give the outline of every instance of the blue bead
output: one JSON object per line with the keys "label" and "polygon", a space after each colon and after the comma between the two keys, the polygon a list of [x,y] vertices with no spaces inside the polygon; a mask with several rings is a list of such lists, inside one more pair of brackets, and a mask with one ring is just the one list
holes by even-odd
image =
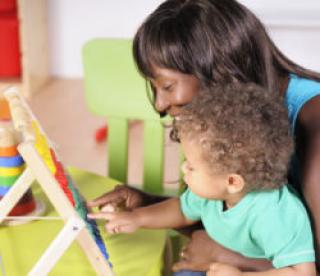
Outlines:
{"label": "blue bead", "polygon": [[0,167],[18,167],[25,163],[21,156],[19,155],[15,155],[17,156],[9,157],[0,157]]}

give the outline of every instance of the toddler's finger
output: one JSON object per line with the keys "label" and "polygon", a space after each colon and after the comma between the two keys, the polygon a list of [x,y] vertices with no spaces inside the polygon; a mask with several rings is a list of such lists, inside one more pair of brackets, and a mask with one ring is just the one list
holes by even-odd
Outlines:
{"label": "toddler's finger", "polygon": [[218,270],[221,266],[221,263],[215,262],[216,263],[211,263],[209,268],[210,270],[210,271],[214,272]]}
{"label": "toddler's finger", "polygon": [[117,222],[116,224],[112,223],[107,223],[105,226],[106,233],[107,232],[111,234],[113,234],[120,233],[121,231],[121,224],[120,226]]}
{"label": "toddler's finger", "polygon": [[111,220],[115,218],[115,213],[109,212],[99,212],[97,213],[90,213],[86,216],[90,219],[96,219]]}

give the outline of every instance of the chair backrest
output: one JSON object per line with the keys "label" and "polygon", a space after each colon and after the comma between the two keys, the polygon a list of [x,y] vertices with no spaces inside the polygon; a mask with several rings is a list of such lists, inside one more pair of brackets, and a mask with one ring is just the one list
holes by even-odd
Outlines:
{"label": "chair backrest", "polygon": [[133,60],[132,53],[132,41],[123,39],[98,39],[87,42],[83,48],[84,77],[86,102],[90,110],[96,114],[107,118],[109,131],[108,136],[108,150],[109,176],[126,183],[127,179],[128,157],[128,120],[142,120],[144,123],[144,143],[143,189],[148,192],[159,193],[163,192],[164,131],[159,115],[155,112],[147,96],[145,80],[138,73]]}

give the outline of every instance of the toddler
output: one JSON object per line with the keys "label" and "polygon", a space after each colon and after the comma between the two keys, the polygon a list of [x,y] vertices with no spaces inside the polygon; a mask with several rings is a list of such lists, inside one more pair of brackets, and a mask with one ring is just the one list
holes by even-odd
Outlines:
{"label": "toddler", "polygon": [[90,215],[90,217],[107,219],[106,230],[111,233],[129,233],[141,228],[176,228],[191,225],[201,220],[209,236],[223,246],[250,258],[271,260],[275,269],[264,272],[242,272],[237,268],[223,264],[223,260],[210,266],[209,275],[288,275],[315,276],[315,256],[311,228],[307,213],[302,203],[292,188],[285,184],[288,165],[293,148],[290,135],[287,111],[281,100],[264,89],[253,84],[230,84],[223,86],[214,86],[200,91],[199,97],[183,108],[182,113],[175,119],[171,135],[173,139],[180,141],[185,155],[185,160],[182,167],[187,188],[180,198],[174,198],[152,205],[122,212],[102,212]]}

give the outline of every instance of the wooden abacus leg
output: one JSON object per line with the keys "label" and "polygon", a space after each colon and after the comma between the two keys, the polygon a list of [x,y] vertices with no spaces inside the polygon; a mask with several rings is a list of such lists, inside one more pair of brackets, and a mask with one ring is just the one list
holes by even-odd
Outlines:
{"label": "wooden abacus leg", "polygon": [[85,226],[84,221],[75,217],[71,217],[67,222],[59,233],[47,249],[45,253],[41,257],[37,263],[33,268],[28,274],[28,276],[32,276],[47,275],[70,245],[75,239],[80,232]]}
{"label": "wooden abacus leg", "polygon": [[21,175],[6,195],[1,199],[0,204],[0,224],[8,214],[13,208],[23,195],[28,189],[31,185],[35,178],[29,168],[27,168]]}

